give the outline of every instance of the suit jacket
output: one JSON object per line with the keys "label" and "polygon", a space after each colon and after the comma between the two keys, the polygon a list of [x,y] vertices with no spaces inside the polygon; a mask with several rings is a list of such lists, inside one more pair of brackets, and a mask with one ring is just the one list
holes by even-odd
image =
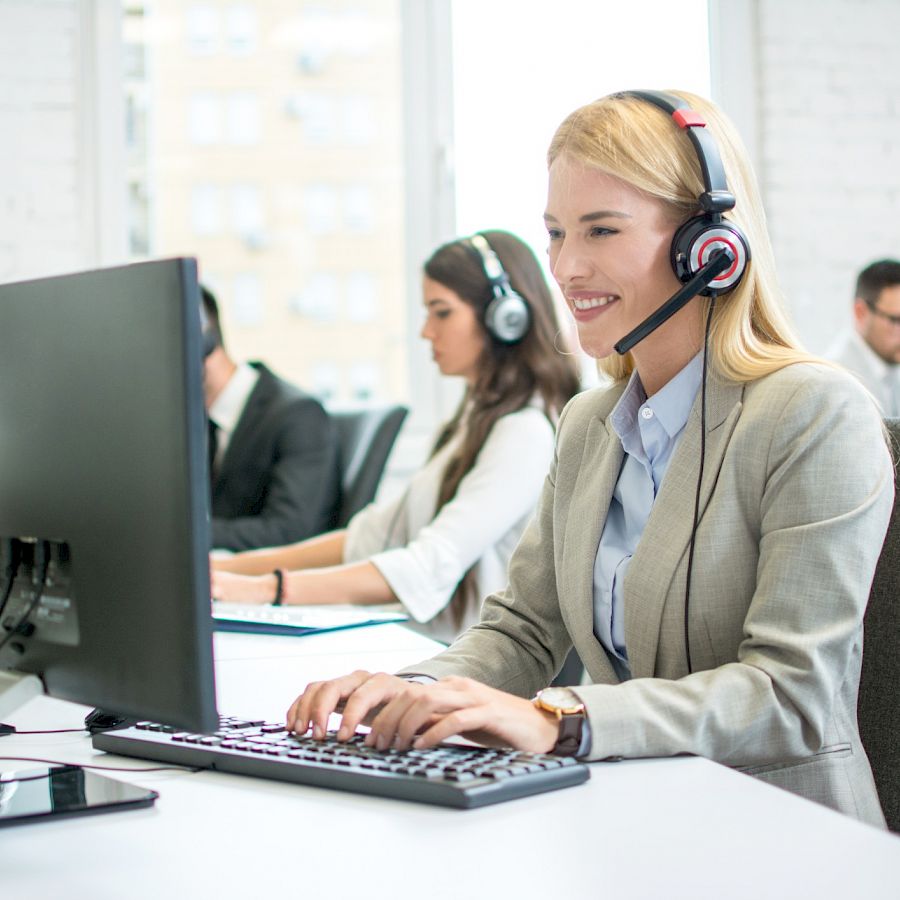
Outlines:
{"label": "suit jacket", "polygon": [[334,528],[340,496],[337,430],[319,402],[296,387],[280,379],[261,363],[252,363],[259,375],[211,483],[212,543],[214,547],[237,551],[294,542]]}
{"label": "suit jacket", "polygon": [[407,670],[437,677],[460,673],[526,697],[551,681],[573,642],[593,683],[574,688],[585,705],[593,739],[588,759],[696,754],[746,770],[767,781],[876,824],[884,823],[856,720],[864,609],[892,505],[892,465],[875,407],[852,377],[824,366],[796,364],[747,384],[729,382],[711,372],[707,389],[707,435],[689,606],[689,627],[693,672],[688,675],[684,634],[685,578],[700,455],[700,397],[694,406],[629,567],[624,586],[624,631],[632,678],[620,684],[608,655],[593,633],[593,564],[605,516],[623,461],[623,448],[607,419],[625,385],[578,394],[560,421],[556,455],[534,518],[511,561],[509,588],[486,600],[481,621],[439,657]]}
{"label": "suit jacket", "polygon": [[829,351],[828,358],[844,366],[870,391],[877,402],[884,416],[895,417],[900,413],[900,383],[896,366],[890,366],[879,357],[855,330],[849,330],[842,336],[842,340]]}

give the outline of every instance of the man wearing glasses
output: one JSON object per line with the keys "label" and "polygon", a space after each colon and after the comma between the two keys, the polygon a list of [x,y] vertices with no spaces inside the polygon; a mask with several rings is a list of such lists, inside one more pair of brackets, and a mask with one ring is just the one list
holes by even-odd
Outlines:
{"label": "man wearing glasses", "polygon": [[853,309],[855,330],[847,334],[841,344],[828,356],[855,374],[874,396],[886,417],[900,417],[900,320],[900,261],[886,259],[872,263],[860,272],[857,282]]}

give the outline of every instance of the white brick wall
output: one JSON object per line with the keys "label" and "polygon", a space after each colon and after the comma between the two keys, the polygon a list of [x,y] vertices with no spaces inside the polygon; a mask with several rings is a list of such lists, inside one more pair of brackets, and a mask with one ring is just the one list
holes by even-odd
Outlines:
{"label": "white brick wall", "polygon": [[782,283],[800,330],[810,349],[824,353],[837,331],[850,324],[850,306],[857,271],[869,262],[887,256],[900,258],[900,2],[896,0],[757,0],[756,27],[758,166]]}

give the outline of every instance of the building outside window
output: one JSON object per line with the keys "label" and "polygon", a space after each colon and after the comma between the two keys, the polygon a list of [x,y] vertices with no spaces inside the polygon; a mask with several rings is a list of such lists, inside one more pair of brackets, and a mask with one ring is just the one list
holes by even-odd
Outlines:
{"label": "building outside window", "polygon": [[348,5],[317,0],[267,0],[255,3],[220,0],[184,4],[183,0],[124,1],[124,39],[129,48],[128,101],[130,227],[132,257],[193,255],[220,302],[229,349],[238,358],[264,359],[279,374],[335,403],[348,404],[378,395],[404,402],[409,392],[407,343],[408,317],[405,223],[402,0],[361,0]]}

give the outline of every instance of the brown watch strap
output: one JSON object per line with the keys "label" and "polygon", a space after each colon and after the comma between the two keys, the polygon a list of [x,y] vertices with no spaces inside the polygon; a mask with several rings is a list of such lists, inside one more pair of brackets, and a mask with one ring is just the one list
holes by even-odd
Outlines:
{"label": "brown watch strap", "polygon": [[579,751],[582,740],[584,716],[580,714],[576,715],[562,715],[559,720],[559,729],[557,741],[552,751],[553,755],[568,756],[575,756]]}

